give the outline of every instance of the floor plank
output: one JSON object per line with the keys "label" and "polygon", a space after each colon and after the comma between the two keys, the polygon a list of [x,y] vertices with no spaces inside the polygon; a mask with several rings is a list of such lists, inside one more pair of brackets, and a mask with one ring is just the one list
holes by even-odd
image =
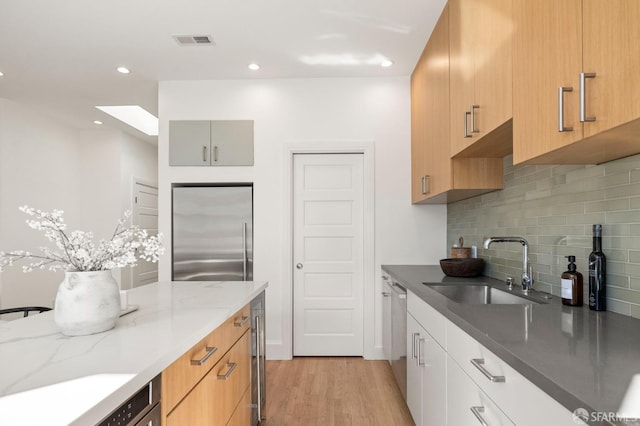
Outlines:
{"label": "floor plank", "polygon": [[406,426],[414,425],[405,402],[395,381],[387,361],[371,361],[356,357],[297,357],[289,361],[266,361],[267,389],[266,420],[261,423],[262,426],[287,426],[310,425],[335,426],[378,425],[383,426]]}

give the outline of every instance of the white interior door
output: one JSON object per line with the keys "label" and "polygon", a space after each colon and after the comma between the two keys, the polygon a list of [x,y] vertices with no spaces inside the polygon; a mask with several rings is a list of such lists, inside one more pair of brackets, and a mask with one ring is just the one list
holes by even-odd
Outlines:
{"label": "white interior door", "polygon": [[363,154],[295,154],[294,159],[293,210],[293,304],[293,352],[294,356],[362,356],[363,349]]}
{"label": "white interior door", "polygon": [[[149,232],[149,234],[154,235],[158,233],[158,188],[152,185],[136,181],[134,184],[134,204],[132,215],[132,222]],[[158,281],[158,264],[142,260],[138,260],[138,265],[134,268],[130,268],[131,272],[131,284],[132,288]]]}

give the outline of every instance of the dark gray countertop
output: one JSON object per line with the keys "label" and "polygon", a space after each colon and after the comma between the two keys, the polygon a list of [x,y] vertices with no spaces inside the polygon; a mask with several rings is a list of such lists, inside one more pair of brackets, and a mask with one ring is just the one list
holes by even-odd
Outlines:
{"label": "dark gray countertop", "polygon": [[486,283],[504,288],[504,283],[488,277],[466,278],[457,278],[445,276],[438,265],[383,265],[382,269],[403,286],[418,296],[536,385],[572,412],[579,407],[589,411],[608,413],[617,411],[633,376],[640,373],[640,320],[611,312],[592,312],[587,306],[571,307],[562,305],[560,297],[554,296],[548,304],[518,305],[476,305],[458,304],[423,284],[460,283],[469,282]]}

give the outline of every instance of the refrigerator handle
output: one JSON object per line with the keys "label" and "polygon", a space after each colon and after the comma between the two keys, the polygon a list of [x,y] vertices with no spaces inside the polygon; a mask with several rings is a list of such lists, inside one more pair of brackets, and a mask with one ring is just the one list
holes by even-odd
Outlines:
{"label": "refrigerator handle", "polygon": [[243,222],[242,228],[243,252],[243,281],[247,281],[247,239],[246,241],[247,222]]}

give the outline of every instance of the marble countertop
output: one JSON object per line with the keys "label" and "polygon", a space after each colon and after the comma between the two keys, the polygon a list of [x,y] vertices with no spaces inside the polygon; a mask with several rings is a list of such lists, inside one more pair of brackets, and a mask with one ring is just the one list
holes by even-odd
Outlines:
{"label": "marble countertop", "polygon": [[[477,305],[457,304],[424,284],[458,284],[466,282],[483,282],[503,288],[505,283],[488,277],[466,278],[445,277],[439,266],[399,265],[383,265],[383,269],[399,283],[429,304],[451,321],[572,412],[579,407],[592,412],[617,413],[625,397],[629,398],[632,379],[636,377],[640,383],[640,320],[610,312],[592,312],[587,305],[580,307],[563,306],[559,297],[554,296],[548,304],[518,305]],[[640,398],[632,404],[640,411]]]}
{"label": "marble countertop", "polygon": [[220,325],[267,287],[266,282],[158,282],[128,291],[128,304],[139,306],[137,310],[120,318],[113,330],[88,336],[68,337],[59,333],[53,321],[53,311],[0,324],[0,425],[77,425],[96,424],[195,344]]}

